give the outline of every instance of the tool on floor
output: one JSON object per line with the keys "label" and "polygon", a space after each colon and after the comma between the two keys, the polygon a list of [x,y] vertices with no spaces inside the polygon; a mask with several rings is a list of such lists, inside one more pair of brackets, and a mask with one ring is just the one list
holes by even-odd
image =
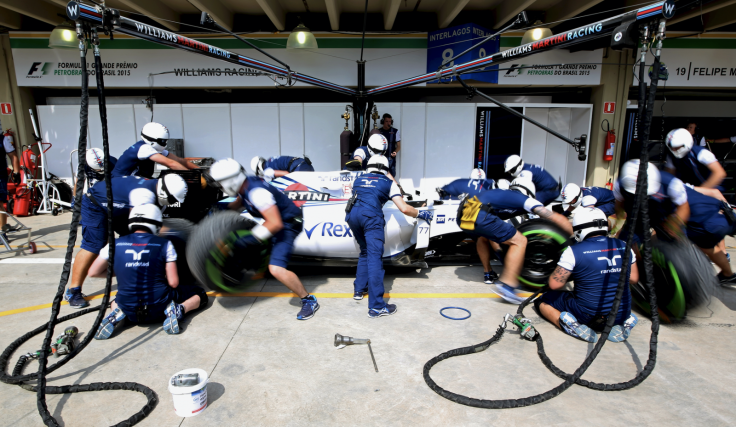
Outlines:
{"label": "tool on floor", "polygon": [[374,366],[376,372],[379,372],[377,366],[375,358],[371,347],[371,343],[370,339],[362,339],[345,336],[339,334],[335,334],[334,345],[336,347],[339,349],[343,348],[349,345],[362,344],[367,344]]}
{"label": "tool on floor", "polygon": [[[78,328],[75,326],[71,326],[66,328],[63,333],[59,335],[49,348],[48,355],[54,355],[58,357],[70,354],[74,350],[75,344],[75,339],[78,334]],[[41,354],[41,350],[32,353],[30,352],[20,357],[17,363],[14,371],[14,375],[20,373],[28,360],[36,360],[40,358]]]}
{"label": "tool on floor", "polygon": [[[0,204],[0,216],[5,215],[15,223],[15,225],[5,224],[0,232],[0,254],[9,253],[16,253],[24,251],[28,251],[28,253],[33,254],[37,251],[36,243],[31,241],[31,236],[32,228],[26,226],[18,220],[15,216],[8,212],[4,211]],[[27,232],[26,241],[20,244],[14,249],[10,246],[9,239],[6,233],[19,233],[23,232]]]}
{"label": "tool on floor", "polygon": [[537,332],[532,325],[531,320],[522,317],[520,314],[514,315],[507,313],[504,318],[504,322],[503,324],[505,329],[506,323],[510,321],[519,328],[520,336],[531,341],[533,341],[537,334]]}
{"label": "tool on floor", "polygon": [[180,374],[176,375],[171,378],[171,385],[177,387],[182,387],[193,386],[199,384],[199,374],[195,372],[195,373]]}

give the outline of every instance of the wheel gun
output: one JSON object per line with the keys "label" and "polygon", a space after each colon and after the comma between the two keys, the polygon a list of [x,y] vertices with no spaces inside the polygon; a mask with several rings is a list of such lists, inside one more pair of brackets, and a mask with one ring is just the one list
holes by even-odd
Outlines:
{"label": "wheel gun", "polygon": [[534,340],[537,334],[537,332],[529,319],[525,318],[518,314],[513,316],[507,313],[504,319],[504,324],[509,321],[519,328],[520,333],[521,337],[525,338],[529,340]]}

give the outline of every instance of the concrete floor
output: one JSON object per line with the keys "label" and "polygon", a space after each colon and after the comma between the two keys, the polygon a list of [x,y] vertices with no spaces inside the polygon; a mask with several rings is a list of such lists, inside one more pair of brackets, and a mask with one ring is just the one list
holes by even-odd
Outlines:
{"label": "concrete floor", "polygon": [[[113,381],[136,381],[154,389],[161,401],[142,426],[252,425],[258,426],[429,425],[612,425],[736,425],[736,388],[732,366],[736,352],[736,291],[725,288],[709,306],[689,313],[685,322],[660,328],[657,365],[652,375],[641,385],[625,392],[597,392],[576,385],[552,401],[521,409],[487,410],[467,407],[446,400],[429,389],[421,376],[424,363],[443,351],[488,340],[505,314],[517,309],[489,296],[489,287],[481,282],[481,267],[452,267],[386,272],[386,287],[400,311],[394,316],[370,320],[367,316],[367,300],[353,301],[351,269],[304,268],[297,271],[309,291],[317,294],[321,308],[311,321],[296,321],[299,299],[291,297],[212,297],[208,308],[187,318],[181,336],[167,336],[159,325],[127,328],[107,341],[93,341],[78,357],[48,377],[51,385]],[[31,307],[50,303],[57,288],[62,264],[38,263],[63,257],[70,213],[58,217],[44,216],[22,219],[34,228],[33,237],[39,247],[39,254],[0,255],[0,347],[48,320],[50,309]],[[442,387],[467,396],[487,399],[516,398],[540,393],[562,383],[538,360],[535,344],[520,340],[515,330],[485,352],[444,361],[432,370],[433,379]],[[47,406],[62,425],[111,425],[126,419],[145,404],[144,396],[133,392],[113,391],[50,396]],[[632,378],[647,361],[650,322],[644,316],[626,344],[608,343],[583,378],[599,382],[620,382]],[[175,415],[166,382],[173,373],[194,366],[210,373],[209,407],[197,417],[183,419]],[[577,368],[592,346],[564,335],[528,309],[526,313],[545,338],[547,353],[557,366],[569,372]],[[3,383],[0,387],[0,425],[27,426],[43,425],[37,412],[35,394]],[[333,347],[334,333],[371,339],[380,373],[375,373],[366,346],[353,346],[338,350]],[[455,305],[471,310],[471,319],[453,322],[438,315],[440,308]],[[285,293],[287,289],[271,279],[262,281],[251,291]],[[87,296],[100,295],[105,281],[93,278],[84,285]],[[87,334],[95,316],[89,314],[70,322]],[[18,355],[40,348],[40,336],[25,344],[10,362],[13,367]],[[61,315],[73,312],[64,304]],[[32,362],[26,372],[35,371],[37,364]],[[8,312],[29,307],[28,311]]]}

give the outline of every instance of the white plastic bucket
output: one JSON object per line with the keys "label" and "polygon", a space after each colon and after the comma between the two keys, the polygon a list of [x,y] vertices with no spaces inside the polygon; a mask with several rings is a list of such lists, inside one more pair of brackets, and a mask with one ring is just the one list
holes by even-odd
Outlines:
{"label": "white plastic bucket", "polygon": [[[198,415],[206,408],[208,403],[207,392],[208,375],[203,369],[191,368],[178,372],[170,378],[168,388],[172,395],[176,414],[181,417],[190,417]],[[182,374],[190,374],[195,373],[199,374],[199,384],[193,386],[183,387],[177,387],[172,385],[171,380],[176,376]]]}

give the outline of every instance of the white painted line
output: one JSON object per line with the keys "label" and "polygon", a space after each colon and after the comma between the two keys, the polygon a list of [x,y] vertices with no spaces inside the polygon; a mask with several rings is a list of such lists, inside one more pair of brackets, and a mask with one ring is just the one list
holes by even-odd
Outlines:
{"label": "white painted line", "polygon": [[64,258],[10,258],[6,259],[0,260],[0,264],[63,264],[65,260]]}

